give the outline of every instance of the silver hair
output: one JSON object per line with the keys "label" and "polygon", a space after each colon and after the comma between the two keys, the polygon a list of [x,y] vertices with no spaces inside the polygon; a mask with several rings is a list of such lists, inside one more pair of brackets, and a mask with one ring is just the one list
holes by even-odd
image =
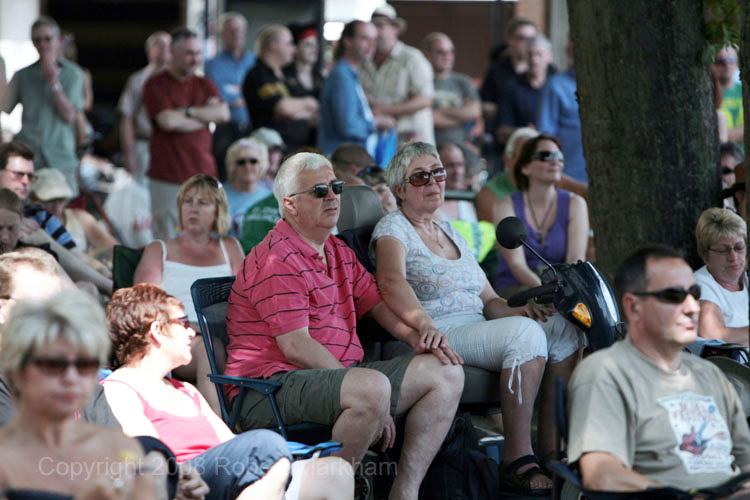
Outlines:
{"label": "silver hair", "polygon": [[531,48],[538,45],[543,45],[548,52],[552,53],[552,45],[550,41],[547,37],[542,34],[538,34],[528,40],[526,45],[527,49]]}
{"label": "silver hair", "polygon": [[297,187],[295,180],[298,174],[303,171],[312,171],[317,170],[323,167],[327,167],[333,171],[333,167],[330,161],[326,157],[316,153],[306,152],[301,152],[293,155],[286,159],[281,165],[274,180],[273,193],[277,201],[279,207],[279,211],[282,218],[286,215],[284,210],[283,199],[294,191]]}
{"label": "silver hair", "polygon": [[51,16],[41,15],[36,19],[32,25],[31,30],[32,34],[38,27],[49,26],[53,30],[54,36],[59,37],[61,33],[60,26]]}
{"label": "silver hair", "polygon": [[110,342],[104,310],[95,299],[83,292],[76,290],[58,294],[42,301],[34,300],[22,300],[13,309],[7,322],[4,326],[0,354],[0,373],[13,383],[15,377],[19,375],[29,357],[46,346],[59,340],[66,340],[74,349],[105,363],[110,350]]}
{"label": "silver hair", "polygon": [[[520,139],[530,139],[538,136],[540,132],[530,127],[522,127],[515,130],[511,135],[506,143],[506,145],[503,154],[505,158],[510,159],[513,157],[517,143]],[[506,169],[513,167],[506,165]]]}
{"label": "silver hair", "polygon": [[232,20],[236,20],[247,26],[247,20],[244,15],[239,12],[234,11],[230,11],[224,13],[219,16],[218,23],[219,28],[223,32],[226,24]]}
{"label": "silver hair", "polygon": [[437,149],[433,145],[423,142],[411,142],[402,146],[401,148],[391,160],[386,170],[386,182],[393,193],[398,205],[400,206],[400,199],[395,190],[395,186],[399,185],[405,187],[406,180],[405,175],[408,167],[414,159],[423,156],[433,156],[442,168],[442,164]]}

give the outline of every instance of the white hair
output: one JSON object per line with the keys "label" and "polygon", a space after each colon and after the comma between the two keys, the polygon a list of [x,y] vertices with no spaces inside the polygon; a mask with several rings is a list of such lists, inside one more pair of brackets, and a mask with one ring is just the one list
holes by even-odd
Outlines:
{"label": "white hair", "polygon": [[284,210],[283,199],[293,192],[297,187],[295,180],[298,174],[303,171],[312,171],[317,170],[323,167],[327,167],[333,171],[333,167],[330,161],[326,157],[316,153],[306,152],[301,152],[293,155],[286,159],[281,165],[274,180],[273,193],[277,201],[279,207],[279,211],[282,218],[286,215]]}

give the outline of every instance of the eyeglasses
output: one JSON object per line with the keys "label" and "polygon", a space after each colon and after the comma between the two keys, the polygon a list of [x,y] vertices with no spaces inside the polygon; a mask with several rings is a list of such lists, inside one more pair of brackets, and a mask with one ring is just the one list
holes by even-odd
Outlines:
{"label": "eyeglasses", "polygon": [[37,176],[36,174],[28,172],[17,171],[6,168],[2,170],[4,170],[12,174],[16,180],[20,180],[24,177],[28,177],[29,181],[32,182],[36,181],[38,177]]}
{"label": "eyeglasses", "polygon": [[100,363],[98,359],[92,358],[77,358],[72,360],[65,358],[43,357],[30,357],[26,361],[36,366],[39,370],[48,375],[57,376],[63,375],[70,366],[74,366],[79,375],[84,376],[92,375],[100,368]]}
{"label": "eyeglasses", "polygon": [[447,173],[445,168],[440,167],[429,172],[425,171],[416,172],[408,177],[408,182],[413,186],[418,187],[426,185],[430,182],[430,178],[433,177],[436,182],[441,182],[445,181],[447,177]]}
{"label": "eyeglasses", "polygon": [[357,177],[362,178],[368,175],[375,175],[384,172],[383,168],[377,165],[372,165],[362,169],[358,172]]}
{"label": "eyeglasses", "polygon": [[177,324],[181,326],[186,329],[190,328],[191,327],[189,319],[190,318],[186,315],[181,317],[168,320],[169,325],[170,324]]}
{"label": "eyeglasses", "polygon": [[544,162],[548,162],[556,159],[561,162],[564,162],[564,156],[562,152],[558,151],[538,151],[533,155],[532,159]]}
{"label": "eyeglasses", "polygon": [[726,166],[721,166],[721,167],[720,171],[721,175],[725,175],[734,173],[734,169],[731,168]]}
{"label": "eyeglasses", "polygon": [[239,158],[235,160],[235,164],[239,166],[242,166],[248,164],[255,165],[259,163],[259,160],[256,158]]}
{"label": "eyeglasses", "polygon": [[635,296],[653,296],[665,302],[675,304],[682,304],[689,294],[696,300],[699,300],[701,295],[701,289],[699,285],[696,284],[691,286],[688,290],[680,287],[671,287],[656,291],[632,292]]}
{"label": "eyeglasses", "polygon": [[344,186],[344,182],[339,180],[335,180],[327,184],[319,184],[310,189],[288,195],[289,197],[296,196],[302,194],[309,193],[313,194],[316,198],[323,198],[327,196],[330,187],[334,194],[341,194]]}
{"label": "eyeglasses", "polygon": [[51,36],[42,36],[40,37],[32,37],[32,43],[34,44],[38,44],[42,42],[49,42],[54,38]]}
{"label": "eyeglasses", "polygon": [[739,244],[732,247],[724,247],[716,249],[709,247],[709,250],[714,252],[720,255],[725,256],[729,255],[730,252],[733,251],[737,254],[744,254],[746,251],[746,245],[742,244]]}
{"label": "eyeglasses", "polygon": [[738,62],[737,58],[718,58],[714,60],[714,63],[718,65],[723,65],[734,64]]}

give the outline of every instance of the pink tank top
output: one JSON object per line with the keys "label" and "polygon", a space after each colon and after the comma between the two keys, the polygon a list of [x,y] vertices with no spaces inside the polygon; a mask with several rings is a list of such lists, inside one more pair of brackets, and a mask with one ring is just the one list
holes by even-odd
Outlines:
{"label": "pink tank top", "polygon": [[168,381],[178,390],[190,396],[195,404],[198,414],[191,417],[185,417],[169,413],[165,411],[155,409],[149,405],[136,389],[124,381],[111,379],[104,379],[101,383],[117,382],[125,385],[135,392],[143,404],[145,415],[154,426],[160,439],[173,451],[179,464],[188,460],[221,443],[215,430],[205,415],[201,414],[201,407],[198,395],[188,390],[180,381],[167,377]]}

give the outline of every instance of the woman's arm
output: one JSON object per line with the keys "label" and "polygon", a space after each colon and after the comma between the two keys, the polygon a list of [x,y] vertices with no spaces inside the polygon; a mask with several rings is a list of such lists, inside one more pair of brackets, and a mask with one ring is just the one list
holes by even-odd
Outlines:
{"label": "woman's arm", "polygon": [[569,217],[567,233],[566,263],[574,263],[579,260],[586,261],[586,250],[588,245],[589,231],[589,227],[588,211],[586,201],[581,197],[575,194],[571,193]]}
{"label": "woman's arm", "polygon": [[159,241],[154,241],[146,247],[135,271],[133,279],[133,284],[142,283],[149,283],[161,285],[163,278],[162,259],[162,247]]}
{"label": "woman's arm", "polygon": [[[510,250],[500,246],[500,252],[502,256],[506,261],[513,276],[521,285],[532,287],[541,285],[541,279],[528,266],[524,252],[523,247]],[[498,207],[499,221],[510,216],[515,216],[511,198],[509,197],[499,201]]]}
{"label": "woman's arm", "polygon": [[158,433],[151,421],[145,416],[143,404],[136,394],[133,389],[123,384],[113,381],[103,384],[105,397],[115,417],[121,425],[123,433],[128,436],[151,436],[159,438]]}
{"label": "woman's arm", "polygon": [[555,313],[554,308],[549,307],[537,306],[532,302],[528,302],[525,306],[513,308],[509,306],[506,300],[498,296],[488,281],[485,278],[485,284],[480,297],[484,305],[483,314],[487,320],[491,320],[504,317],[513,316],[523,316],[542,321],[546,321],[546,317]]}
{"label": "woman's arm", "polygon": [[[436,329],[434,322],[422,306],[416,295],[406,279],[406,248],[397,238],[386,236],[378,239],[376,243],[376,260],[377,264],[376,275],[378,287],[385,303],[398,318],[417,332],[422,332],[429,328]],[[408,343],[414,347],[418,339],[415,334],[413,342]]]}
{"label": "woman's arm", "polygon": [[238,240],[233,237],[229,236],[224,238],[225,247],[227,251],[233,275],[236,275],[245,257],[243,250]]}
{"label": "woman's arm", "polygon": [[718,305],[713,302],[701,300],[700,305],[699,328],[699,335],[706,339],[715,339],[722,340],[726,342],[748,345],[749,339],[748,327],[727,327],[724,321],[722,312]]}
{"label": "woman's arm", "polygon": [[86,238],[90,245],[95,249],[109,248],[120,243],[107,231],[104,230],[93,216],[84,210],[76,209],[72,212],[84,229]]}

